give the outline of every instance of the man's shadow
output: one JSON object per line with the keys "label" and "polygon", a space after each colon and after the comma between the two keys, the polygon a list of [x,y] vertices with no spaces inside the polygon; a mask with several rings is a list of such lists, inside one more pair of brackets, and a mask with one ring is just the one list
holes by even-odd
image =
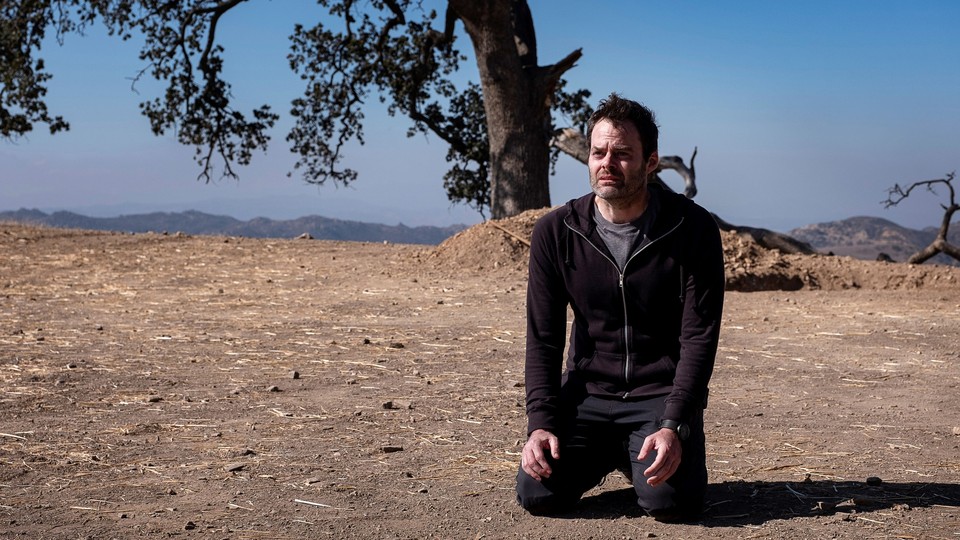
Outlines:
{"label": "man's shadow", "polygon": [[[863,482],[809,481],[802,482],[734,481],[708,485],[704,513],[695,523],[710,527],[760,525],[768,521],[795,517],[867,512],[895,508],[923,508],[935,505],[960,506],[960,484],[928,483],[881,483],[873,486]],[[566,518],[609,519],[625,516],[640,516],[645,514],[637,506],[633,488],[623,488],[586,496]]]}

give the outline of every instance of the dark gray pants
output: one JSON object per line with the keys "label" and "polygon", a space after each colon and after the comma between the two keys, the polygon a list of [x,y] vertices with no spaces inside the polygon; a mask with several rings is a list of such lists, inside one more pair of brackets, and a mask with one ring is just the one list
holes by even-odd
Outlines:
{"label": "dark gray pants", "polygon": [[570,422],[556,434],[560,441],[560,458],[551,463],[552,475],[541,482],[533,479],[520,468],[517,479],[517,499],[521,506],[533,514],[554,514],[569,511],[585,492],[599,484],[607,474],[615,470],[630,470],[639,506],[653,517],[665,520],[692,519],[701,513],[707,481],[702,409],[690,423],[691,435],[682,444],[681,465],[667,482],[656,487],[649,486],[642,472],[655,460],[656,452],[652,452],[642,463],[637,458],[645,438],[656,430],[664,407],[665,396],[639,401],[628,401],[588,396],[570,409]]}

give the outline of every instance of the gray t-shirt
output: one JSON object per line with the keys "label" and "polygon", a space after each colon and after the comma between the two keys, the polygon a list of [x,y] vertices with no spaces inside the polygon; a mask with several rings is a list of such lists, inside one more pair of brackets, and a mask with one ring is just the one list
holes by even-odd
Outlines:
{"label": "gray t-shirt", "polygon": [[631,254],[649,242],[648,234],[659,208],[659,199],[657,190],[648,188],[649,199],[647,208],[640,217],[631,222],[620,224],[613,223],[605,219],[599,211],[594,211],[594,219],[600,235],[621,271],[624,269],[625,265]]}

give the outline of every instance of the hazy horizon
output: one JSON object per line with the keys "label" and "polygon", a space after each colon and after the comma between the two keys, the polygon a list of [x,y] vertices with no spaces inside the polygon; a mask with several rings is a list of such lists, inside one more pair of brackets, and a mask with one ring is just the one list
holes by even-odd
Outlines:
{"label": "hazy horizon", "polygon": [[[441,228],[452,227],[469,227],[475,224],[461,223],[452,223],[437,225],[415,225],[401,221],[389,222],[375,219],[357,219],[353,217],[342,217],[313,213],[298,214],[287,217],[274,217],[253,212],[249,214],[224,212],[216,209],[205,209],[201,207],[196,208],[182,208],[175,206],[163,208],[144,207],[138,210],[134,207],[127,210],[120,210],[109,207],[91,207],[85,211],[65,208],[32,208],[0,209],[0,213],[24,211],[38,211],[50,216],[60,211],[96,219],[112,219],[160,213],[173,214],[191,212],[196,212],[219,217],[228,217],[244,222],[256,219],[268,219],[276,221],[286,221],[314,217],[352,221],[378,225],[415,227],[428,226]],[[868,215],[855,215],[840,219],[808,223],[784,230],[772,229],[761,224],[731,223],[736,226],[747,226],[757,228],[763,228],[786,234],[803,227],[845,222],[849,220],[864,218],[883,220],[903,228],[921,231],[938,229],[940,224],[917,227],[911,227],[884,216]],[[950,222],[955,226],[960,226],[960,219]]]}

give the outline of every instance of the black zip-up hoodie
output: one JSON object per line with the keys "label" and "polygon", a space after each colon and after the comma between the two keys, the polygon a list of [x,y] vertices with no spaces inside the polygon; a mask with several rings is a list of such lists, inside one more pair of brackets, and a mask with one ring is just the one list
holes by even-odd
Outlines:
{"label": "black zip-up hoodie", "polygon": [[[562,408],[561,384],[565,395],[590,394],[629,400],[666,395],[666,408],[662,418],[686,422],[705,405],[719,339],[724,289],[723,249],[717,224],[707,211],[684,197],[651,184],[648,189],[658,189],[660,207],[648,234],[650,241],[631,254],[622,274],[597,231],[594,219],[595,196],[591,193],[550,212],[536,223],[532,236],[527,297],[526,378],[528,433],[540,428],[556,433]],[[575,317],[570,334],[566,373],[561,376],[568,304]]]}

